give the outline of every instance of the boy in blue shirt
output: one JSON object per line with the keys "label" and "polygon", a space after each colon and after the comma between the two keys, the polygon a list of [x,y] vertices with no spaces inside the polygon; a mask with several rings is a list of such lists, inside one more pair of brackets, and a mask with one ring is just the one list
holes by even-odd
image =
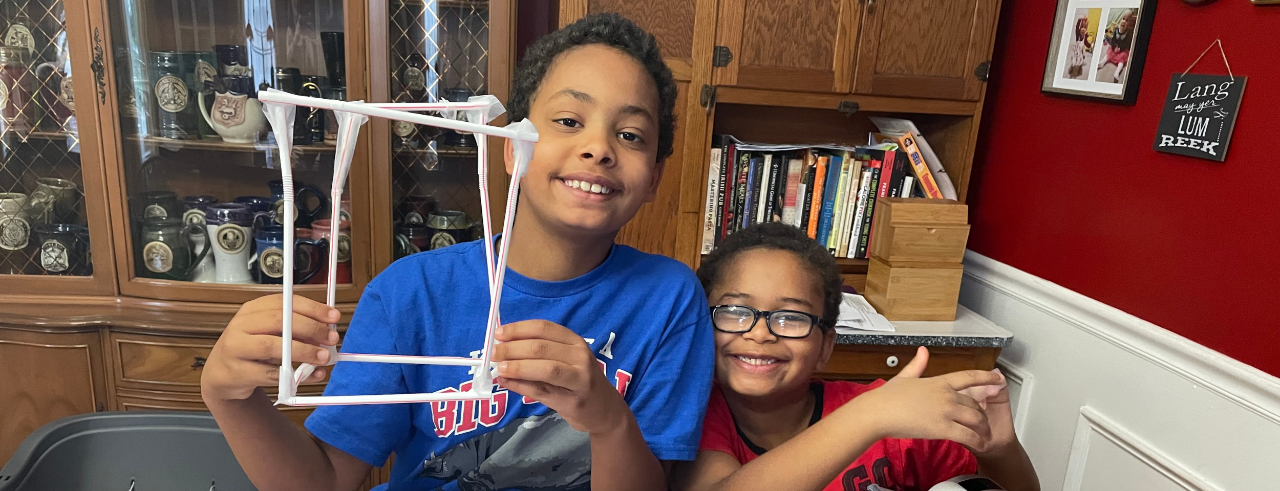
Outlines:
{"label": "boy in blue shirt", "polygon": [[[501,305],[502,326],[496,334],[497,387],[491,401],[318,407],[301,432],[275,410],[259,386],[274,386],[280,346],[280,296],[266,297],[244,304],[211,353],[202,377],[202,397],[218,421],[240,463],[259,489],[353,490],[394,451],[396,458],[389,485],[393,489],[492,490],[665,489],[669,462],[694,458],[710,383],[713,344],[705,297],[694,274],[680,263],[612,243],[617,232],[657,190],[665,158],[672,153],[676,88],[652,36],[617,15],[593,15],[535,42],[517,71],[509,110],[513,121],[529,117],[541,136],[522,184]],[[344,339],[343,351],[378,354],[480,356],[489,299],[482,244],[474,242],[409,256],[393,264],[367,285]],[[325,395],[462,392],[470,389],[469,368],[346,362],[335,366]],[[338,312],[301,297],[295,299],[293,354],[298,362],[328,363],[324,347],[339,340],[325,325],[338,319]],[[509,143],[506,158],[509,173],[513,162]]]}

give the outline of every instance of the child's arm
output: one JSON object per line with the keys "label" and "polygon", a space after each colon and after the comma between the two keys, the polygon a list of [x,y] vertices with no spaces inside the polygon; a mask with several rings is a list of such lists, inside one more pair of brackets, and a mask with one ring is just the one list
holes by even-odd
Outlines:
{"label": "child's arm", "polygon": [[[265,491],[280,490],[354,490],[369,472],[371,466],[348,454],[311,437],[277,411],[259,386],[276,386],[279,366],[267,360],[279,359],[281,348],[281,295],[272,295],[245,303],[225,329],[208,358],[201,377],[201,396],[212,413],[241,465],[257,488]],[[323,304],[298,296],[294,296],[293,353],[295,361],[322,364],[327,362],[328,352],[319,346],[337,344],[337,334],[326,325],[339,319],[339,313]],[[308,381],[318,381],[324,377],[323,369],[318,369]]]}
{"label": "child's arm", "polygon": [[592,460],[591,468],[592,488],[607,490],[663,490],[667,488],[664,469],[645,442],[635,418],[623,397],[604,376],[589,345],[578,335],[564,326],[541,320],[531,320],[500,326],[494,337],[501,342],[494,348],[494,360],[499,361],[497,382],[508,389],[537,400],[558,413],[575,429],[589,434]]}
{"label": "child's arm", "polygon": [[925,379],[919,378],[927,364],[927,352],[923,350],[896,376],[883,386],[854,398],[800,434],[745,465],[739,466],[735,458],[718,451],[701,451],[694,463],[677,474],[674,487],[677,491],[760,490],[788,489],[793,490],[821,490],[874,443],[883,438],[947,439],[975,448],[984,448],[990,432],[986,418],[976,400],[960,392],[969,387],[1001,384],[1002,376],[996,373],[980,371],[957,372]]}

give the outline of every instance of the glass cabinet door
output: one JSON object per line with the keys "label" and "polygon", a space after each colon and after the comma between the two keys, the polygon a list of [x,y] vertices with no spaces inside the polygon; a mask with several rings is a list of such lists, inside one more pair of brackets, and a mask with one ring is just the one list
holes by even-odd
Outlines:
{"label": "glass cabinet door", "polygon": [[[72,81],[71,48],[68,41],[65,10],[61,0],[5,0],[0,3],[0,174],[0,275],[85,276],[94,275],[89,231],[90,214],[86,208],[84,173],[82,169],[80,140],[76,114],[76,96]],[[0,280],[8,286],[23,286],[15,277]],[[86,94],[83,99],[91,108],[95,100],[94,94]]]}
{"label": "glass cabinet door", "polygon": [[[473,135],[401,122],[390,122],[390,165],[394,259],[418,252],[478,239],[482,234],[477,168],[477,145]],[[388,37],[389,98],[393,102],[465,102],[472,96],[490,94],[490,2],[482,0],[443,1],[437,0],[388,0]],[[489,180],[506,183],[501,170]],[[494,206],[501,212],[502,196],[494,196]],[[506,94],[494,94],[504,101]]]}
{"label": "glass cabinet door", "polygon": [[[327,111],[298,107],[294,128],[292,161],[297,212],[295,223],[283,224],[283,192],[277,143],[261,110],[258,93],[268,87],[302,95],[344,100],[348,98],[343,0],[251,0],[219,2],[200,0],[108,0],[115,88],[119,109],[122,214],[127,215],[128,251],[116,251],[125,294],[213,301],[237,301],[277,289],[283,278],[282,248],[295,247],[295,284],[323,284],[328,274],[328,254],[338,254],[338,283],[354,283],[351,220],[343,220],[338,237],[330,237],[330,209],[340,207],[349,218],[349,199],[330,202],[337,126]],[[295,244],[283,244],[284,226],[297,230]]]}

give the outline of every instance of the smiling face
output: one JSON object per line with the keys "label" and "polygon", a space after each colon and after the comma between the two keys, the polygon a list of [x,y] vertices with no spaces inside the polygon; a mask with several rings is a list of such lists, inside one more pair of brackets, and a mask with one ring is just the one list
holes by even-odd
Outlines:
{"label": "smiling face", "polygon": [[[799,339],[780,338],[771,334],[762,317],[749,332],[737,334],[716,331],[716,377],[723,389],[742,396],[758,398],[787,397],[806,391],[811,375],[824,366],[834,346],[834,334],[815,326],[807,337]],[[820,278],[793,252],[762,248],[743,251],[726,264],[720,278],[710,289],[708,299],[710,305],[744,305],[762,311],[795,310],[821,317],[824,298]]]}
{"label": "smiling face", "polygon": [[[539,137],[525,179],[521,182],[520,216],[529,215],[547,229],[563,236],[597,236],[614,234],[633,217],[643,204],[652,200],[661,176],[661,166],[656,162],[658,135],[659,96],[653,79],[638,61],[620,50],[599,44],[592,44],[570,49],[559,55],[544,76],[530,106],[529,118],[538,129]],[[513,172],[514,159],[509,143],[507,149],[507,171]]]}

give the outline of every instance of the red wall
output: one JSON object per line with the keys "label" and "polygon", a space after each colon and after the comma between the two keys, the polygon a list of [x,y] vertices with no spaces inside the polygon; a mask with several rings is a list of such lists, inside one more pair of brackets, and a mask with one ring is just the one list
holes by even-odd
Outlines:
{"label": "red wall", "polygon": [[[981,134],[970,193],[973,250],[1134,315],[1279,377],[1280,371],[1280,6],[1254,7],[1245,0],[1225,0],[1197,9],[1175,0],[1163,0],[1157,8],[1137,105],[1123,106],[1044,95],[1039,92],[1057,0],[1004,0]],[[1154,134],[1172,73],[1184,70],[1214,39],[1221,38],[1235,74],[1249,76],[1227,161],[1220,163],[1153,152]],[[1193,71],[1201,73],[1227,73],[1215,48]]]}

